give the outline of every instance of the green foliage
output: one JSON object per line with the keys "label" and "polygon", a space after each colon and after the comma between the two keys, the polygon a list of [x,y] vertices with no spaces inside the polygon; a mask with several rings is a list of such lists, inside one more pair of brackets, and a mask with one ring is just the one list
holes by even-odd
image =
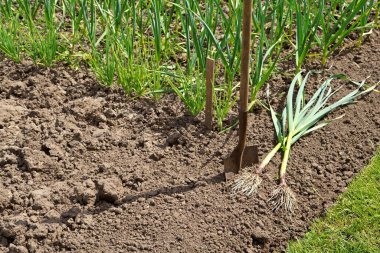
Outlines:
{"label": "green foliage", "polygon": [[[255,103],[257,95],[261,88],[270,77],[274,69],[279,58],[284,29],[289,11],[284,10],[284,0],[274,1],[274,5],[270,7],[270,1],[266,0],[264,6],[262,5],[262,1],[257,1],[255,10],[257,11],[253,13],[254,27],[256,27],[258,36],[255,41],[256,45],[255,56],[255,63],[252,68],[251,75],[251,83],[252,87],[251,92],[251,103],[249,106],[250,110]],[[266,27],[265,27],[267,20],[271,20],[269,31],[266,31]]]}
{"label": "green foliage", "polygon": [[20,62],[21,60],[21,52],[20,47],[17,42],[19,38],[18,37],[18,21],[14,18],[9,22],[13,23],[7,27],[6,27],[2,24],[0,24],[0,49],[5,55],[11,59],[16,62]]}
{"label": "green foliage", "polygon": [[[173,91],[178,94],[193,114],[199,113],[204,105],[204,85],[206,58],[215,59],[216,66],[214,94],[214,109],[219,128],[223,128],[223,122],[236,103],[238,95],[241,54],[241,38],[243,1],[231,0],[212,0],[208,1],[192,0],[155,0],[151,1],[93,0],[38,0],[34,1],[22,0],[2,0],[0,4],[0,50],[7,56],[17,61],[30,56],[36,63],[49,66],[60,60],[72,63],[86,62],[91,68],[101,82],[107,85],[117,84],[122,86],[126,93],[140,96],[151,95],[158,97],[162,92]],[[258,101],[258,94],[274,72],[279,71],[276,67],[278,62],[295,56],[295,73],[299,72],[313,50],[313,56],[321,56],[322,62],[326,63],[328,57],[340,47],[352,32],[359,33],[358,46],[362,39],[378,22],[379,4],[375,0],[367,1],[361,0],[347,1],[337,0],[328,2],[323,0],[316,1],[252,0],[254,8],[252,14],[253,26],[252,41],[250,110]],[[290,45],[294,45],[295,51],[287,50]]]}
{"label": "green foliage", "polygon": [[317,32],[318,27],[323,17],[323,12],[325,5],[325,1],[321,0],[316,2],[310,2],[306,0],[301,1],[295,0],[291,1],[293,11],[295,11],[296,19],[296,45],[295,49],[296,63],[296,74],[300,71],[304,61],[313,44],[313,39]]}
{"label": "green foliage", "polygon": [[368,87],[364,88],[364,81],[361,83],[350,81],[358,87],[343,97],[336,101],[331,103],[330,99],[339,89],[333,92],[330,84],[335,78],[348,79],[345,75],[335,75],[326,80],[316,91],[307,103],[305,103],[305,87],[311,72],[309,72],[300,84],[296,97],[294,97],[296,85],[302,78],[301,73],[297,74],[290,85],[286,99],[286,104],[280,116],[270,107],[271,115],[278,141],[275,147],[269,152],[261,163],[255,168],[254,172],[245,172],[239,175],[234,181],[231,186],[233,192],[239,192],[249,196],[257,192],[257,190],[262,181],[260,175],[266,166],[281,148],[284,153],[279,176],[279,186],[273,190],[270,200],[274,211],[282,208],[289,212],[293,212],[296,201],[296,197],[286,182],[285,175],[292,145],[300,138],[327,125],[340,117],[333,119],[321,121],[324,117],[338,108],[354,102],[358,97],[374,90],[376,86]]}
{"label": "green foliage", "polygon": [[170,83],[173,90],[181,99],[188,108],[188,109],[192,115],[196,115],[200,113],[203,109],[205,105],[206,99],[206,92],[205,79],[202,74],[194,73],[193,77],[190,78],[186,76],[176,78],[175,81],[177,83]]}
{"label": "green foliage", "polygon": [[344,39],[351,33],[356,30],[361,29],[361,34],[363,34],[366,26],[366,21],[372,9],[374,2],[373,0],[369,1],[365,0],[354,0],[349,2],[340,0],[331,2],[330,4],[325,6],[324,15],[320,26],[322,31],[321,36],[318,36],[316,41],[320,46],[322,50],[322,64],[325,65],[329,56],[339,47],[344,43]]}
{"label": "green foliage", "polygon": [[271,107],[270,109],[275,128],[278,141],[283,143],[284,156],[280,172],[280,177],[283,178],[286,172],[287,164],[290,152],[291,146],[302,137],[310,133],[327,125],[340,117],[331,120],[327,120],[320,122],[324,117],[338,108],[354,102],[356,98],[374,90],[376,86],[372,86],[363,90],[364,85],[364,81],[360,84],[355,82],[358,86],[356,89],[333,103],[329,103],[331,98],[339,89],[333,92],[332,88],[330,84],[335,78],[347,78],[343,75],[335,75],[329,78],[320,86],[307,103],[304,100],[304,90],[309,76],[311,72],[309,72],[303,80],[298,90],[296,97],[294,97],[295,89],[295,85],[301,77],[301,73],[297,74],[290,85],[286,100],[286,104],[280,118],[278,117]]}
{"label": "green foliage", "polygon": [[[110,39],[106,39],[106,43],[104,51],[104,54],[101,54],[95,51],[94,51],[92,56],[89,62],[90,66],[98,78],[103,83],[108,86],[112,85],[114,81],[116,68],[117,63],[114,55],[114,51],[112,45],[112,40]],[[108,37],[110,33],[108,31],[106,37]]]}

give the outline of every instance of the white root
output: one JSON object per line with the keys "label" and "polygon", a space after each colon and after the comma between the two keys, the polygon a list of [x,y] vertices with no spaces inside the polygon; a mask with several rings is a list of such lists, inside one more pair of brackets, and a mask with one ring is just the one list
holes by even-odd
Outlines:
{"label": "white root", "polygon": [[246,195],[246,196],[250,196],[256,193],[258,188],[262,181],[262,180],[256,173],[244,172],[235,179],[230,186],[233,193],[242,193]]}
{"label": "white root", "polygon": [[284,208],[286,211],[293,212],[296,204],[296,197],[292,190],[285,184],[281,184],[273,191],[271,197],[269,201],[270,201],[273,207],[271,210],[276,211],[281,208]]}

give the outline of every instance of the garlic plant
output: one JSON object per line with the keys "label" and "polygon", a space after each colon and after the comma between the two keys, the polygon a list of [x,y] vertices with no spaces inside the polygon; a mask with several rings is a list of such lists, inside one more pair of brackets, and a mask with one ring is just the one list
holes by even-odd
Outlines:
{"label": "garlic plant", "polygon": [[279,185],[272,193],[270,200],[274,211],[282,207],[287,211],[292,212],[296,203],[296,196],[286,183],[286,171],[292,145],[302,137],[310,133],[327,125],[337,119],[341,118],[341,116],[333,119],[320,122],[325,116],[340,107],[354,102],[356,98],[375,89],[375,85],[364,89],[364,81],[360,83],[354,82],[358,87],[353,91],[333,103],[328,103],[330,99],[339,89],[334,92],[330,85],[331,81],[337,78],[347,78],[343,75],[334,75],[327,79],[317,90],[307,103],[304,100],[304,90],[311,72],[309,72],[303,80],[298,90],[295,100],[294,99],[295,88],[296,84],[302,77],[301,73],[297,74],[294,78],[290,86],[287,96],[285,108],[280,116],[270,107],[273,122],[278,140],[278,144],[273,149],[256,169],[254,173],[245,172],[232,183],[232,190],[235,192],[240,192],[249,196],[256,192],[262,180],[260,176],[264,168],[281,148],[284,153],[279,176]]}

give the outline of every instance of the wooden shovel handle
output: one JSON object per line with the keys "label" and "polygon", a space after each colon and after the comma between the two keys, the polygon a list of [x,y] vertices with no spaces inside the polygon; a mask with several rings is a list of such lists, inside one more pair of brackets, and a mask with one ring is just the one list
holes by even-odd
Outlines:
{"label": "wooden shovel handle", "polygon": [[240,90],[240,101],[239,124],[239,142],[238,147],[240,155],[243,153],[246,141],[247,128],[248,106],[249,79],[250,54],[251,36],[252,0],[244,0],[243,18],[242,33],[242,44],[241,67]]}
{"label": "wooden shovel handle", "polygon": [[249,69],[251,38],[251,30],[252,0],[244,0],[243,18],[242,31],[242,44],[241,67],[240,90],[240,109],[242,112],[246,112],[248,108],[248,103],[249,81]]}
{"label": "wooden shovel handle", "polygon": [[212,129],[212,124],[213,110],[212,112],[213,106],[213,97],[214,69],[214,60],[210,58],[207,58],[206,65],[206,95],[205,116],[205,123],[206,127],[210,130]]}

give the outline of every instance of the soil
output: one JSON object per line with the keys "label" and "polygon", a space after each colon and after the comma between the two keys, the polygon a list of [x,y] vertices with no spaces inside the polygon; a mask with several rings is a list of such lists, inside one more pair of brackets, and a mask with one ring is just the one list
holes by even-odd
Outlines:
{"label": "soil", "polygon": [[[300,238],[316,218],[321,217],[373,155],[379,144],[380,132],[380,94],[375,92],[361,98],[359,102],[336,111],[331,117],[345,113],[345,117],[302,139],[293,147],[287,177],[288,183],[297,196],[298,204],[293,214],[281,211],[273,212],[268,199],[276,184],[276,175],[282,158],[278,153],[265,171],[264,180],[257,195],[250,198],[240,195],[232,195],[223,179],[223,158],[229,155],[237,143],[237,130],[222,134],[215,131],[206,131],[203,125],[203,115],[194,118],[188,114],[179,99],[172,94],[164,95],[160,101],[127,98],[118,88],[112,89],[100,86],[86,70],[75,71],[63,66],[48,69],[37,67],[28,61],[17,65],[5,59],[0,62],[0,252],[20,253],[29,252],[283,252],[289,240]],[[321,79],[333,73],[344,73],[358,82],[368,77],[368,83],[378,83],[380,74],[380,34],[376,30],[359,49],[342,52],[329,63],[330,69],[314,77],[308,88],[314,90]],[[263,108],[257,107],[249,117],[249,144],[259,144],[260,158],[271,149],[275,141],[270,115]],[[274,96],[283,96],[290,79],[276,74],[270,81]],[[353,86],[345,86],[341,92],[348,92]],[[273,104],[281,105],[284,99],[277,99]]]}

